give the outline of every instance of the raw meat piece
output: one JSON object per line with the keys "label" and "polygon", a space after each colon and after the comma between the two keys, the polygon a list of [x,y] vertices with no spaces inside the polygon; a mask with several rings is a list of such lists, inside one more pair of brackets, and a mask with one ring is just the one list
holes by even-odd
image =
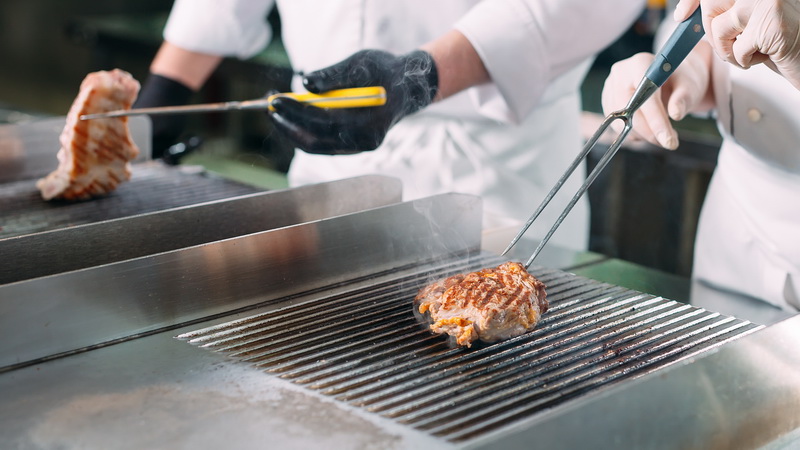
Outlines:
{"label": "raw meat piece", "polygon": [[121,109],[129,109],[138,95],[140,84],[128,73],[118,69],[110,71],[101,71],[88,74],[81,84],[79,93],[68,112],[65,127],[59,138],[61,147],[57,154],[59,164],[56,170],[36,183],[44,199],[84,200],[112,192],[120,183],[130,179],[130,161],[138,156],[139,150],[132,140],[127,124],[127,117],[83,120],[78,119],[81,115],[105,112]]}
{"label": "raw meat piece", "polygon": [[421,289],[414,301],[414,314],[435,333],[450,335],[451,343],[469,347],[476,340],[494,342],[520,335],[534,328],[548,308],[544,284],[529,273],[521,263],[507,262],[495,268],[484,269],[466,274],[459,274],[435,282]]}

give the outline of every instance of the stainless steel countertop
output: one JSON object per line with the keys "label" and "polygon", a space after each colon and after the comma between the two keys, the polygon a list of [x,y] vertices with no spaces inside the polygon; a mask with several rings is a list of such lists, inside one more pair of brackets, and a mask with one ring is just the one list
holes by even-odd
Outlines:
{"label": "stainless steel countertop", "polygon": [[243,364],[228,361],[223,356],[203,351],[173,338],[175,334],[197,328],[193,326],[130,341],[0,375],[0,389],[4,397],[0,411],[0,433],[7,448],[107,448],[130,449],[155,448],[271,448],[294,449],[323,448],[447,448],[447,444],[410,429],[305,390]]}

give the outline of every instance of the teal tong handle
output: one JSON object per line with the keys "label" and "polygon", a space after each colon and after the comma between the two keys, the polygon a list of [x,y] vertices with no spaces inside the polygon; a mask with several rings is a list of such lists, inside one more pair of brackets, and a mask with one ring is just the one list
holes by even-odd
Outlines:
{"label": "teal tong handle", "polygon": [[659,87],[663,85],[664,83],[704,35],[704,30],[702,24],[702,20],[700,7],[698,7],[694,13],[687,19],[681,22],[661,49],[656,55],[655,60],[648,69],[645,76]]}

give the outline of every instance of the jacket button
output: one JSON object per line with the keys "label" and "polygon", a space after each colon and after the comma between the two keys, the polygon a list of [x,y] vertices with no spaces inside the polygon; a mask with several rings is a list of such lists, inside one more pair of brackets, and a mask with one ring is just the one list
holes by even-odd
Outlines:
{"label": "jacket button", "polygon": [[755,108],[750,108],[747,112],[748,117],[751,122],[755,123],[759,122],[762,118],[762,114],[761,111]]}

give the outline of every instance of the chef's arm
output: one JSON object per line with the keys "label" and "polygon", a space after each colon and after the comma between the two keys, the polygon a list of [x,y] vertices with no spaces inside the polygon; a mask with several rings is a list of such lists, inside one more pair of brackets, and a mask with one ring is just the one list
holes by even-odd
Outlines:
{"label": "chef's arm", "polygon": [[441,37],[422,46],[421,49],[429,53],[432,57],[438,72],[438,91],[434,101],[442,100],[468,88],[491,81],[489,74],[478,54],[467,38],[460,31],[452,30]]}
{"label": "chef's arm", "polygon": [[[269,0],[175,0],[164,30],[164,41],[151,65],[150,74],[144,83],[135,107],[178,105],[187,103],[193,92],[198,91],[225,57],[249,58],[262,49],[270,40],[272,33],[265,19],[274,2]],[[178,140],[183,131],[186,117],[182,115],[153,115],[153,156],[158,157]],[[170,155],[181,148],[170,148]]]}
{"label": "chef's arm", "polygon": [[[487,0],[476,3],[453,27],[463,33],[480,56],[493,81],[470,91],[470,96],[480,112],[490,118],[506,122],[519,123],[538,107],[544,96],[570,95],[574,90],[574,81],[581,70],[588,69],[588,61],[623,34],[641,14],[645,6],[645,0]],[[563,75],[569,76],[564,82],[560,82]]]}
{"label": "chef's arm", "polygon": [[[149,74],[133,107],[138,108],[180,105],[186,104],[194,92],[200,89],[222,60],[221,56],[213,55],[190,51],[165,41],[160,48],[151,64]],[[155,115],[151,117],[152,127],[152,157],[159,158],[168,155],[168,149],[178,141],[185,127],[186,117],[182,115]]]}
{"label": "chef's arm", "polygon": [[221,62],[223,58],[222,56],[190,51],[165,41],[161,46],[150,66],[150,73],[165,77],[180,83],[194,91],[198,91]]}

